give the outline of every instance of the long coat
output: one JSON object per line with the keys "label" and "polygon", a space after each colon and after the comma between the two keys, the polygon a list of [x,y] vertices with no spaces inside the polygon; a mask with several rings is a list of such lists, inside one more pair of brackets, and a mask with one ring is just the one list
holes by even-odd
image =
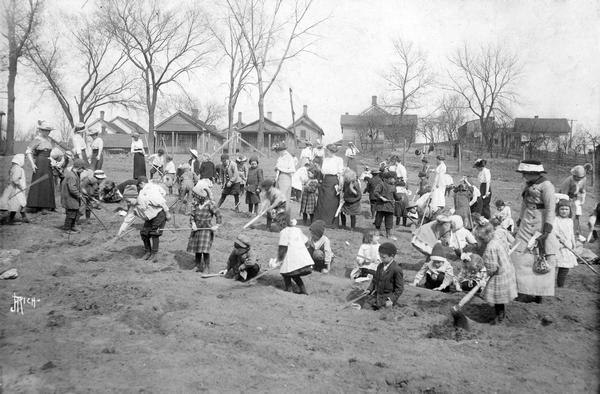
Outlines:
{"label": "long coat", "polygon": [[403,270],[394,259],[386,271],[384,271],[385,264],[381,263],[378,266],[369,288],[371,294],[367,302],[376,307],[384,307],[388,297],[395,304],[402,293],[404,289]]}
{"label": "long coat", "polygon": [[65,209],[74,210],[79,209],[80,207],[81,192],[80,191],[80,180],[79,175],[73,172],[72,169],[65,169],[64,173],[64,177],[61,184],[61,197],[62,205]]}

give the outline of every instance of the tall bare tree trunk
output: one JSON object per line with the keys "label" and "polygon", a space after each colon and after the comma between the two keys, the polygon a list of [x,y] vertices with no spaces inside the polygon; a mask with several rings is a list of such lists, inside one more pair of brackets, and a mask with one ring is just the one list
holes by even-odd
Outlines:
{"label": "tall bare tree trunk", "polygon": [[262,151],[264,147],[264,120],[265,122],[264,113],[264,96],[262,90],[262,88],[259,83],[259,91],[260,89],[259,96],[258,104],[259,114],[259,124],[257,136],[257,148]]}
{"label": "tall bare tree trunk", "polygon": [[14,152],[14,139],[15,117],[15,84],[17,72],[18,59],[17,52],[17,46],[15,34],[15,28],[14,11],[15,7],[13,2],[11,6],[13,10],[11,14],[13,20],[8,22],[9,59],[9,72],[7,86],[7,93],[8,97],[7,108],[6,144],[4,148],[4,155],[12,155]]}

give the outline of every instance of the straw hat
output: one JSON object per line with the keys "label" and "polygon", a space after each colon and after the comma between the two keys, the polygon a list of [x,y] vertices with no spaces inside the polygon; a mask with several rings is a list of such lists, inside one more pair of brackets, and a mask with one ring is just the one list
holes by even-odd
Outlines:
{"label": "straw hat", "polygon": [[574,176],[578,176],[576,177],[582,178],[586,176],[586,171],[584,167],[580,165],[577,165],[570,170],[570,173]]}
{"label": "straw hat", "polygon": [[88,131],[88,135],[95,135],[99,134],[99,130],[95,129],[89,129]]}
{"label": "straw hat", "polygon": [[82,122],[77,122],[74,127],[74,131],[77,133],[83,133],[86,129],[86,127],[84,123]]}
{"label": "straw hat", "polygon": [[94,177],[98,179],[105,179],[106,177],[106,175],[104,171],[102,170],[95,170],[94,173]]}
{"label": "straw hat", "polygon": [[523,173],[546,173],[542,164],[539,160],[524,160],[522,161],[521,161],[516,172]]}
{"label": "straw hat", "polygon": [[198,158],[198,151],[194,149],[189,149],[190,154],[197,158]]}
{"label": "straw hat", "polygon": [[45,121],[40,121],[39,120],[37,129],[42,131],[46,131],[50,132],[50,131],[54,130],[54,127],[49,123]]}

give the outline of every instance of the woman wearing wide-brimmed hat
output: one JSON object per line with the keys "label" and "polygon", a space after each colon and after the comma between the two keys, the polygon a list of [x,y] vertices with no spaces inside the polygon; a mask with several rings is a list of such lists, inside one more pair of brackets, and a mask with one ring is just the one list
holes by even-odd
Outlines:
{"label": "woman wearing wide-brimmed hat", "polygon": [[348,141],[348,147],[345,152],[345,155],[347,159],[347,164],[346,166],[351,169],[355,172],[357,172],[357,168],[356,155],[360,152],[356,146],[355,146],[354,142],[350,141],[349,143]]}
{"label": "woman wearing wide-brimmed hat", "polygon": [[321,168],[323,179],[318,192],[318,196],[314,220],[323,220],[327,226],[338,225],[338,219],[335,214],[339,205],[339,197],[338,192],[342,190],[343,184],[343,176],[344,166],[343,159],[335,154],[338,150],[337,144],[327,144]]}
{"label": "woman wearing wide-brimmed hat", "polygon": [[284,141],[273,146],[273,150],[278,152],[279,156],[276,163],[276,187],[282,192],[286,199],[286,201],[290,201],[291,195],[292,175],[295,173],[296,169],[293,156],[287,151],[287,146]]}
{"label": "woman wearing wide-brimmed hat", "polygon": [[478,180],[480,184],[479,190],[481,194],[478,200],[474,211],[480,213],[484,217],[489,220],[491,216],[490,206],[492,194],[491,185],[491,175],[490,170],[486,167],[487,163],[485,159],[477,159],[474,163],[473,167],[478,170]]}
{"label": "woman wearing wide-brimmed hat", "polygon": [[574,229],[575,235],[577,238],[580,234],[580,217],[582,213],[582,205],[584,204],[586,195],[586,171],[583,165],[577,165],[571,169],[569,176],[562,181],[558,189],[558,193],[566,194],[569,198],[571,205],[571,211],[573,215]]}
{"label": "woman wearing wide-brimmed hat", "polygon": [[[55,195],[55,182],[50,160],[50,153],[53,147],[49,134],[54,128],[46,122],[42,121],[38,125],[36,138],[27,146],[26,155],[29,160],[33,170],[31,184],[27,198],[27,208],[35,212],[46,209],[53,210],[56,208]],[[48,176],[45,180],[35,183],[39,179],[43,178],[44,176]]]}
{"label": "woman wearing wide-brimmed hat", "polygon": [[[558,250],[558,242],[553,231],[556,201],[554,185],[544,176],[546,172],[541,162],[536,160],[525,160],[520,162],[517,172],[521,173],[526,183],[525,187],[522,193],[523,200],[517,225],[518,229],[515,240],[521,242],[511,257],[516,272],[518,292],[526,295],[535,296],[535,301],[541,304],[542,296],[554,296],[556,257]],[[547,273],[534,272],[533,267],[538,257],[532,250],[528,249],[528,244],[536,232],[542,233],[537,242],[537,249],[539,256],[544,257],[550,269]]]}
{"label": "woman wearing wide-brimmed hat", "polygon": [[96,129],[90,129],[88,133],[93,139],[91,146],[92,151],[91,160],[91,170],[101,170],[103,165],[103,160],[104,156],[103,151],[103,141],[101,137],[99,137],[99,131]]}
{"label": "woman wearing wide-brimmed hat", "polygon": [[131,151],[133,155],[133,178],[136,179],[141,176],[146,177],[145,152],[143,141],[139,138],[141,134],[134,132],[130,135],[132,136]]}

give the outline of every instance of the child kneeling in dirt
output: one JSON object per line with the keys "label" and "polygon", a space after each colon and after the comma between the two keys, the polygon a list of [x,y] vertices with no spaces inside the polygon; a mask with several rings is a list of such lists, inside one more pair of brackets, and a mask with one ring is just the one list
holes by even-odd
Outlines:
{"label": "child kneeling in dirt", "polygon": [[454,275],[452,265],[446,260],[443,244],[439,242],[434,245],[431,254],[428,259],[417,273],[413,282],[413,286],[418,286],[422,281],[424,279],[423,287],[428,289],[446,292],[450,291],[450,286],[456,280]]}
{"label": "child kneeling in dirt", "polygon": [[234,243],[234,248],[228,259],[225,277],[229,279],[234,279],[240,281],[247,281],[257,276],[260,270],[260,266],[256,261],[252,252],[249,237],[240,233]]}
{"label": "child kneeling in dirt", "polygon": [[381,261],[374,275],[367,293],[368,294],[361,306],[363,308],[367,307],[374,310],[392,307],[397,301],[404,289],[403,271],[399,264],[395,260],[397,249],[393,243],[387,242],[379,246],[379,254]]}
{"label": "child kneeling in dirt", "polygon": [[310,274],[312,271],[313,261],[305,245],[308,239],[299,228],[295,227],[295,221],[290,219],[290,214],[289,210],[285,212],[286,226],[280,233],[277,262],[281,264],[280,271],[284,281],[284,289],[288,292],[292,290],[292,280],[296,283],[299,289],[298,293],[308,295],[305,286],[301,277]]}
{"label": "child kneeling in dirt", "polygon": [[[208,196],[207,192],[200,183],[192,189],[193,200],[190,209],[190,223],[192,231],[188,240],[187,251],[195,254],[196,272],[209,272],[210,266],[210,251],[214,237],[214,231],[218,230],[218,225],[222,223],[222,217],[219,209],[215,203]],[[213,225],[211,220],[215,216],[217,225]]]}
{"label": "child kneeling in dirt", "polygon": [[324,235],[325,229],[325,223],[321,220],[317,220],[310,225],[309,230],[311,236],[309,240],[307,241],[306,246],[314,262],[313,270],[323,273],[328,273],[331,268],[331,264],[334,256],[331,247],[329,238]]}
{"label": "child kneeling in dirt", "polygon": [[472,253],[465,253],[462,257],[462,267],[457,277],[456,290],[468,292],[480,283],[480,291],[484,288],[487,281],[487,275],[483,260],[479,255]]}
{"label": "child kneeling in dirt", "polygon": [[[364,281],[372,278],[376,271],[377,267],[381,261],[379,254],[380,239],[379,232],[374,229],[368,229],[363,232],[363,236],[362,243],[358,251],[356,259],[357,264],[350,274],[350,278],[356,281]],[[360,278],[367,278],[365,279],[359,279]]]}

